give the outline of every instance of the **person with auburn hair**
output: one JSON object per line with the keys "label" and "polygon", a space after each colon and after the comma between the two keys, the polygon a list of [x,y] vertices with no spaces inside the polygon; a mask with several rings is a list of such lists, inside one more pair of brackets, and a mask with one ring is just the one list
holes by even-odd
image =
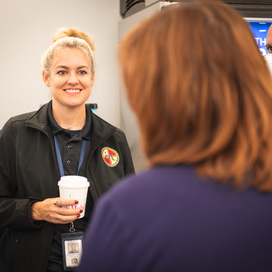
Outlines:
{"label": "person with auburn hair", "polygon": [[[135,172],[129,148],[124,133],[119,129],[111,125],[94,114],[86,101],[89,98],[95,77],[95,69],[94,44],[88,35],[83,31],[73,28],[62,28],[54,35],[52,44],[45,53],[42,59],[42,74],[44,82],[51,90],[52,100],[41,107],[38,111],[13,117],[5,124],[1,132],[0,141],[0,228],[6,228],[0,243],[0,271],[18,271],[57,272],[75,269],[79,264],[71,261],[80,259],[82,252],[82,242],[95,202],[112,186],[125,176]],[[88,192],[84,218],[78,219],[83,210],[78,208],[65,210],[62,206],[78,204],[78,199],[59,199],[58,182],[63,175],[79,175],[87,178],[90,184]],[[72,242],[77,243],[79,251],[71,256],[67,245]]]}
{"label": "person with auburn hair", "polygon": [[97,205],[86,235],[83,257],[78,272],[96,271],[141,272],[176,271],[242,272],[271,271],[272,239],[272,136],[272,83],[268,69],[247,23],[238,12],[220,1],[196,1],[163,10],[140,24],[128,33],[120,45],[119,56],[121,71],[129,102],[138,120],[143,150],[149,163],[149,169],[133,177],[128,177],[104,196]]}

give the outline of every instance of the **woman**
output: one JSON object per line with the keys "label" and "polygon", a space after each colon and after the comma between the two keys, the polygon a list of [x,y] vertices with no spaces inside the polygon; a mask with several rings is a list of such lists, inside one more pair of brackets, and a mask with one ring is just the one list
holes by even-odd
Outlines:
{"label": "woman", "polygon": [[[0,227],[7,228],[0,242],[0,271],[64,271],[65,264],[66,255],[61,252],[65,250],[61,238],[75,228],[76,235],[84,232],[88,223],[94,204],[102,194],[126,175],[134,172],[130,151],[124,134],[121,130],[109,124],[94,114],[89,106],[85,104],[91,92],[95,77],[94,45],[89,36],[84,32],[71,28],[59,29],[53,38],[53,42],[44,55],[42,60],[43,70],[42,74],[45,84],[52,89],[52,101],[42,107],[36,112],[28,113],[11,118],[2,129],[0,140]],[[59,199],[58,182],[63,175],[77,175],[86,177],[90,183],[87,199],[85,217],[77,220],[82,210],[64,209],[60,206],[76,204],[78,200]],[[80,167],[80,156],[83,160]],[[80,255],[70,260],[78,259]],[[84,141],[86,146],[82,148]]]}
{"label": "woman", "polygon": [[120,45],[119,54],[121,69],[130,104],[139,122],[143,150],[149,162],[150,169],[121,183],[103,197],[97,205],[86,239],[82,261],[78,271],[119,271],[157,271],[191,271],[212,272],[271,271],[272,259],[272,193],[272,84],[268,70],[247,24],[237,11],[219,1],[197,1],[190,3],[183,3],[177,8],[169,8],[146,20],[130,32]]}

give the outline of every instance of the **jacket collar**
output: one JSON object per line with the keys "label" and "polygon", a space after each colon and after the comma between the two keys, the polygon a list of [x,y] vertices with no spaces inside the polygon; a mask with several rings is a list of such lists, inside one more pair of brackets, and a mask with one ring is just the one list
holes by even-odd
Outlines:
{"label": "jacket collar", "polygon": [[[55,120],[53,116],[52,109],[52,103],[49,103],[48,112],[48,123],[51,129],[52,135],[56,135],[58,133],[62,131],[65,131],[65,129],[59,126]],[[86,111],[86,123],[82,129],[80,133],[80,138],[81,136],[84,138],[88,140],[91,140],[91,126],[92,120],[90,111],[87,108]]]}
{"label": "jacket collar", "polygon": [[[91,134],[92,142],[92,150],[93,150],[102,143],[106,140],[116,131],[116,127],[113,126],[102,119],[94,113],[92,112],[91,107],[90,105],[86,104],[86,109],[90,112],[91,116],[92,124]],[[47,114],[49,106],[52,102],[53,101],[51,101],[44,105],[29,118],[26,122],[26,126],[28,126],[37,129],[46,133],[51,136],[50,127],[48,121],[48,116]]]}
{"label": "jacket collar", "polygon": [[49,127],[47,114],[49,106],[51,102],[50,100],[50,102],[40,107],[38,111],[34,112],[28,120],[26,121],[25,125],[30,127],[35,128],[42,131],[46,132],[50,129]]}

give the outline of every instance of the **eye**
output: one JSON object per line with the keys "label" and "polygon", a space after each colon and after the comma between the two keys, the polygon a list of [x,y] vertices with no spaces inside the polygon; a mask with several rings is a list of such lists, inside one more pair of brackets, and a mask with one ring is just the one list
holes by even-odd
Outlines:
{"label": "eye", "polygon": [[62,75],[66,74],[66,71],[62,70],[60,71],[58,71],[57,74]]}
{"label": "eye", "polygon": [[88,73],[87,72],[83,70],[80,70],[79,73],[80,75],[84,75]]}
{"label": "eye", "polygon": [[267,47],[268,52],[271,53],[272,53],[272,47]]}

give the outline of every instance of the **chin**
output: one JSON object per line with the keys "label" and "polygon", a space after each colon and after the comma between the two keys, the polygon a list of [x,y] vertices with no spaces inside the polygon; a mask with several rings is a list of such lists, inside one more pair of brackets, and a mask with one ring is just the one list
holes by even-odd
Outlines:
{"label": "chin", "polygon": [[72,101],[65,103],[66,106],[70,108],[79,107],[83,105],[85,105],[85,101],[79,101],[71,102]]}

